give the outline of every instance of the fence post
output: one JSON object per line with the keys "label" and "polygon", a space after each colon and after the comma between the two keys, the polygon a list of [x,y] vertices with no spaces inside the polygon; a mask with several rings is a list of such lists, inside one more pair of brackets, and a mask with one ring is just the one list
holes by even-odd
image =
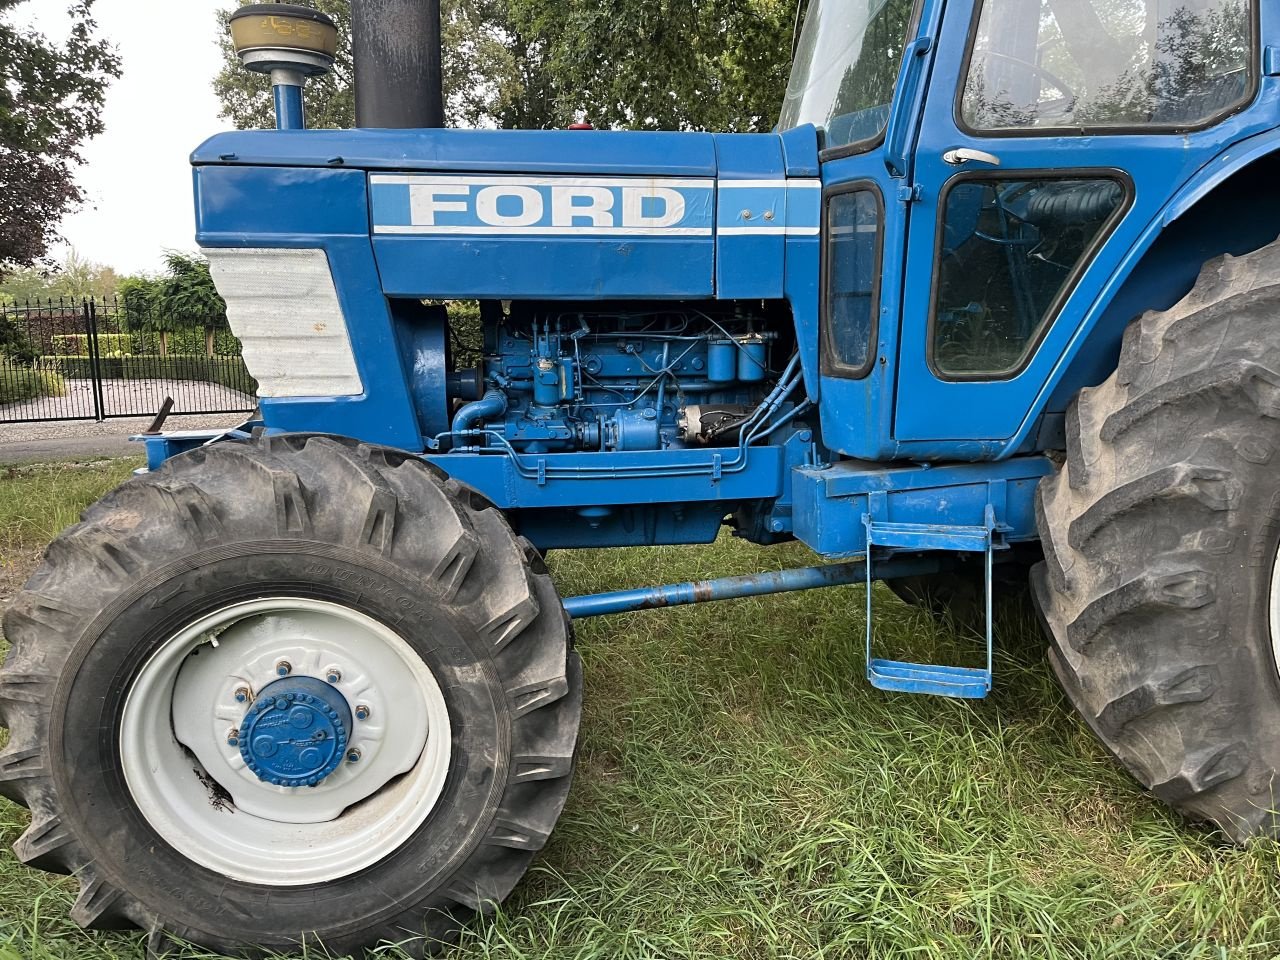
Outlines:
{"label": "fence post", "polygon": [[104,396],[102,386],[102,374],[97,341],[96,302],[91,299],[82,299],[82,306],[86,332],[86,341],[91,377],[91,388],[93,396],[95,420],[102,423],[105,419]]}

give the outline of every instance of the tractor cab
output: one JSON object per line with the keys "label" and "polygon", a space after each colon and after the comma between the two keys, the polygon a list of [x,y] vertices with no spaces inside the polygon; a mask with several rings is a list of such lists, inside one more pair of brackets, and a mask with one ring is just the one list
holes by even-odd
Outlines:
{"label": "tractor cab", "polygon": [[[1274,92],[1260,97],[1262,3],[1247,0],[814,0],[800,35],[779,126],[784,131],[810,123],[819,129],[823,204],[820,363],[824,438],[835,450],[868,458],[982,459],[1061,445],[1062,413],[1071,394],[1112,369],[1123,325],[1144,309],[1167,307],[1191,287],[1201,250],[1158,295],[1130,286],[1118,300],[1103,295],[1154,240],[1163,213],[1189,180],[1229,146],[1280,124]],[[1095,344],[1086,363],[1064,363],[1069,346],[1086,337]],[[1257,248],[1267,227],[1232,224],[1230,230],[1250,233],[1243,249]],[[1237,239],[1224,231],[1206,240],[1223,252]]]}

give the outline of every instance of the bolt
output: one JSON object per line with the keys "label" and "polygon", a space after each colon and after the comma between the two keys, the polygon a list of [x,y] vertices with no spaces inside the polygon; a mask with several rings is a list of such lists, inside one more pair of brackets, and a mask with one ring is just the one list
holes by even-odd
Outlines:
{"label": "bolt", "polygon": [[771,528],[773,532],[781,532],[784,525],[782,521],[778,519],[774,519],[771,524]]}
{"label": "bolt", "polygon": [[364,704],[359,704],[355,709],[355,716],[359,721],[367,720],[371,714],[371,710],[369,706]]}
{"label": "bolt", "polygon": [[238,741],[239,733],[238,729],[233,727],[228,730],[227,737],[227,745],[233,747],[238,747]]}
{"label": "bolt", "polygon": [[751,217],[751,211],[748,209],[743,209],[740,214],[740,218],[744,220],[749,220]]}
{"label": "bolt", "polygon": [[245,703],[251,698],[251,690],[246,686],[240,686],[235,689],[234,694],[234,699],[240,703]]}
{"label": "bolt", "polygon": [[361,759],[362,753],[359,748],[353,748],[347,752],[347,760],[351,763],[357,763]]}
{"label": "bolt", "polygon": [[810,442],[812,438],[810,431],[802,431],[799,435],[799,440],[802,442]]}
{"label": "bolt", "polygon": [[275,667],[277,675],[282,677],[287,676],[291,673],[292,666],[288,660],[279,660]]}
{"label": "bolt", "polygon": [[772,210],[768,210],[763,213],[763,218],[768,221],[772,221],[774,218],[774,213]]}
{"label": "bolt", "polygon": [[336,684],[340,682],[342,677],[341,671],[335,666],[326,667],[325,673],[327,682],[331,684]]}

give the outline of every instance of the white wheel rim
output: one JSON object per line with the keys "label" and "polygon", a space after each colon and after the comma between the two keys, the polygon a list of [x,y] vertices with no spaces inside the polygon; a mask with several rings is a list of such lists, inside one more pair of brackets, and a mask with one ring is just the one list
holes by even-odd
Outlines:
{"label": "white wheel rim", "polygon": [[[141,669],[125,700],[119,739],[123,773],[133,799],[153,829],[184,857],[230,878],[255,883],[292,886],[333,880],[368,867],[400,847],[423,823],[439,799],[447,775],[451,745],[448,711],[440,687],[430,669],[399,634],[361,612],[334,603],[302,598],[268,598],[231,605],[204,616],[165,642]],[[334,685],[351,704],[371,707],[367,721],[353,721],[350,746],[360,748],[359,762],[343,764],[316,787],[275,787],[256,778],[226,738],[248,708],[234,699],[236,689],[247,684],[254,693],[276,678],[273,667],[282,660],[291,664],[291,675],[318,677],[332,664],[342,665],[341,680]]]}
{"label": "white wheel rim", "polygon": [[1273,654],[1273,662],[1277,670],[1280,671],[1280,549],[1273,563],[1269,594],[1269,625]]}

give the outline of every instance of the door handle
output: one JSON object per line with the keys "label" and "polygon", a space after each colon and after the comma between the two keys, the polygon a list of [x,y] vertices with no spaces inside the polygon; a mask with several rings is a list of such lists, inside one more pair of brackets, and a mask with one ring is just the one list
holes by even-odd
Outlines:
{"label": "door handle", "polygon": [[1001,161],[998,156],[984,151],[967,148],[954,148],[942,154],[942,160],[951,165],[962,165],[971,161],[975,161],[995,166],[1001,166]]}

